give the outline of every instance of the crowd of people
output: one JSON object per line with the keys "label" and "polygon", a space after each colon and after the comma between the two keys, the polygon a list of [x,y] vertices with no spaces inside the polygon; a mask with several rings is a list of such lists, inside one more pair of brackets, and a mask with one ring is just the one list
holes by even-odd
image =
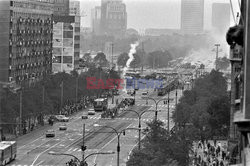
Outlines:
{"label": "crowd of people", "polygon": [[229,154],[226,149],[226,148],[221,145],[220,143],[216,144],[217,143],[211,144],[211,142],[201,142],[200,140],[196,146],[194,146],[194,156],[193,165],[196,166],[228,166],[229,164]]}
{"label": "crowd of people", "polygon": [[81,97],[79,102],[77,103],[69,101],[67,101],[67,102],[63,108],[62,107],[61,114],[62,114],[66,116],[68,116],[74,113],[79,111],[80,110],[84,109],[90,105],[91,105],[92,101],[91,98],[87,97],[89,96],[84,96],[82,97]]}

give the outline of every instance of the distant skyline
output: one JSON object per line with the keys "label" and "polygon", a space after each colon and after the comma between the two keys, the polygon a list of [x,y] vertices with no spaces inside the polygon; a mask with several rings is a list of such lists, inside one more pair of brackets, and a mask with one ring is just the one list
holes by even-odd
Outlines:
{"label": "distant skyline", "polygon": [[[133,28],[139,31],[144,30],[148,28],[163,28],[178,29],[180,28],[181,6],[181,0],[122,0],[126,4],[127,10],[127,14],[128,18],[127,21],[128,28]],[[82,15],[86,13],[86,16],[82,17],[82,27],[91,27],[91,9],[96,6],[100,6],[102,0],[80,0],[81,4],[81,11]],[[211,21],[212,19],[212,3],[229,3],[229,0],[205,0],[204,7],[204,29],[206,30],[211,29],[212,25]],[[236,13],[240,11],[239,9],[238,0],[232,0],[235,15],[236,17]],[[232,17],[232,13],[230,16],[230,22],[232,26],[234,23]]]}

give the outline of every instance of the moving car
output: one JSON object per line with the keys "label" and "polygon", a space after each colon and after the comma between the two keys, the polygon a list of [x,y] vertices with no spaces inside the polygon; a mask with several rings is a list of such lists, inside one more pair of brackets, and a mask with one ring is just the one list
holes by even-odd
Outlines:
{"label": "moving car", "polygon": [[45,134],[47,138],[48,137],[55,137],[55,131],[51,129],[52,130],[47,130]]}
{"label": "moving car", "polygon": [[148,94],[148,92],[142,92],[142,96],[147,96]]}
{"label": "moving car", "polygon": [[89,109],[88,111],[88,115],[95,115],[95,110],[93,109]]}
{"label": "moving car", "polygon": [[67,128],[66,124],[63,124],[59,126],[59,130],[67,130]]}
{"label": "moving car", "polygon": [[69,117],[67,117],[64,115],[57,115],[55,116],[56,120],[58,120],[60,122],[68,122],[69,121]]}
{"label": "moving car", "polygon": [[88,114],[84,113],[83,112],[82,119],[88,119]]}

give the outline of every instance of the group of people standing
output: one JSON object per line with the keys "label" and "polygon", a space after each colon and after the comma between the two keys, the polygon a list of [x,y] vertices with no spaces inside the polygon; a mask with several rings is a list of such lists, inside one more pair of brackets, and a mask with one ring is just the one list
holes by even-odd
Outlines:
{"label": "group of people standing", "polygon": [[227,153],[226,149],[223,148],[221,144],[218,143],[217,145],[215,144],[213,145],[209,142],[203,142],[199,141],[197,145],[194,149],[194,156],[193,165],[196,166],[228,166],[229,157],[229,153]]}

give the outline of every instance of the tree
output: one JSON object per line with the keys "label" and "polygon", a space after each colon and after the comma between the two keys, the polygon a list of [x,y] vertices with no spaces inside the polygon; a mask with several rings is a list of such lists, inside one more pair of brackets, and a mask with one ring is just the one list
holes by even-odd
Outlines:
{"label": "tree", "polygon": [[216,59],[217,67],[222,70],[226,70],[230,65],[230,63],[229,59],[225,56],[224,57],[220,58],[222,57],[218,57],[217,61]]}
{"label": "tree", "polygon": [[102,52],[98,52],[96,56],[94,58],[93,62],[101,67],[106,67],[108,64],[108,60],[107,62],[106,55]]}
{"label": "tree", "polygon": [[132,153],[131,157],[127,163],[128,166],[132,166],[136,165],[141,166],[164,165],[188,165],[189,161],[189,150],[190,152],[192,143],[191,134],[189,134],[190,129],[186,128],[178,131],[171,134],[163,127],[163,122],[155,120],[147,124],[147,128],[144,131],[145,137],[142,142],[141,150],[135,149]]}
{"label": "tree", "polygon": [[180,99],[175,111],[173,114],[174,122],[180,126],[178,127],[184,127],[188,124],[191,124],[193,127],[192,134],[200,136],[193,139],[206,139],[210,138],[215,135],[219,136],[223,136],[227,135],[227,130],[226,130],[229,126],[229,117],[230,119],[229,112],[230,102],[227,90],[227,83],[223,73],[213,70],[210,73],[201,78],[196,79],[194,85],[193,89],[184,91],[183,95]]}
{"label": "tree", "polygon": [[126,65],[126,63],[129,58],[128,54],[127,53],[123,53],[119,55],[117,60],[117,64],[120,66],[125,67]]}

